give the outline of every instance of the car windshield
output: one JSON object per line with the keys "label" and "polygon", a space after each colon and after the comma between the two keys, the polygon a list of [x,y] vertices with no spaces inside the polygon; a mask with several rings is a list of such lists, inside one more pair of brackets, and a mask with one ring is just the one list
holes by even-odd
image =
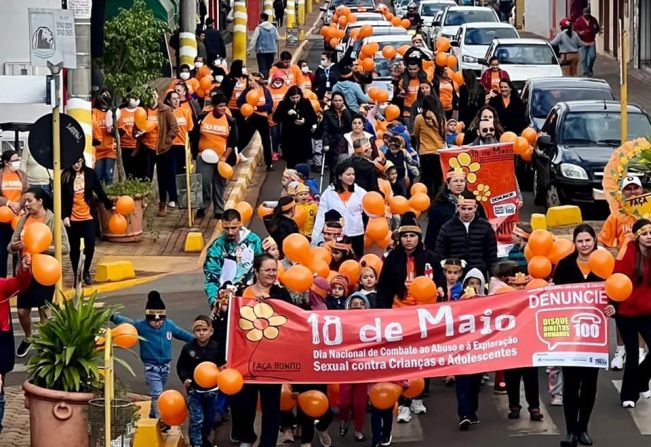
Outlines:
{"label": "car windshield", "polygon": [[444,9],[445,9],[446,6],[449,6],[449,4],[437,3],[436,4],[432,3],[430,4],[423,4],[422,7],[420,14],[422,16],[428,16],[426,17],[434,16],[439,12]]}
{"label": "car windshield", "polygon": [[550,65],[558,63],[550,46],[546,44],[517,44],[510,45],[499,45],[495,51],[495,55],[501,64],[514,64],[537,65]]}
{"label": "car windshield", "polygon": [[459,26],[465,23],[484,22],[497,22],[495,15],[492,11],[482,10],[463,10],[459,11],[448,11],[443,26]]}
{"label": "car windshield", "polygon": [[469,28],[466,32],[464,43],[468,45],[488,45],[496,38],[517,38],[518,36],[515,30],[511,28],[498,28],[494,29],[486,28]]}
{"label": "car windshield", "polygon": [[342,5],[347,6],[356,6],[361,7],[374,8],[374,0],[333,0],[330,4],[330,9],[333,9],[337,7]]}
{"label": "car windshield", "polygon": [[[619,112],[597,111],[599,112],[570,112],[565,118],[562,128],[560,143],[568,145],[574,144],[579,145],[607,145],[615,147],[620,146],[621,117]],[[651,134],[651,123],[646,115],[641,113],[628,113],[628,140],[640,137],[645,137]]]}
{"label": "car windshield", "polygon": [[551,108],[559,102],[563,101],[586,100],[613,100],[613,95],[609,89],[566,88],[566,89],[545,90],[537,89],[533,91],[531,103],[531,115],[535,118],[546,118]]}
{"label": "car windshield", "polygon": [[374,79],[379,78],[387,78],[391,77],[391,73],[393,66],[400,61],[381,58],[375,58],[375,66],[373,76]]}

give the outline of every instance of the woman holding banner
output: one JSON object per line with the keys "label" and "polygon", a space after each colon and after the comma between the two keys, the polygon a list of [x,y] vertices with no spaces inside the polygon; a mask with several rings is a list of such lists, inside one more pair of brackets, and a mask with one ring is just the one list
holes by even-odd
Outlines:
{"label": "woman holding banner", "polygon": [[[596,397],[599,368],[566,366],[562,367],[563,381],[563,407],[567,433],[565,438],[561,443],[561,447],[575,447],[579,442],[583,445],[592,445],[592,440],[587,431],[589,421]],[[597,238],[594,230],[589,224],[579,224],[573,231],[574,252],[558,262],[553,278],[553,284],[558,285],[601,281],[603,280],[590,270],[588,259],[591,253],[597,250]],[[615,315],[615,308],[610,304],[603,312],[608,316]],[[635,350],[637,355],[637,338],[635,335]],[[637,366],[637,356],[634,362]]]}

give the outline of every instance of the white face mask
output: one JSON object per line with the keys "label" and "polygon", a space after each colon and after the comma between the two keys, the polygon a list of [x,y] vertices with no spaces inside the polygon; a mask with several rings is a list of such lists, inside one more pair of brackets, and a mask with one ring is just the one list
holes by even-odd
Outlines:
{"label": "white face mask", "polygon": [[224,77],[223,75],[218,75],[216,76],[215,77],[215,82],[220,83],[223,81]]}
{"label": "white face mask", "polygon": [[198,69],[202,67],[203,67],[204,63],[202,62],[197,61],[194,65],[196,66],[194,67]]}
{"label": "white face mask", "polygon": [[213,63],[214,66],[220,66],[221,64],[221,59],[217,58]]}
{"label": "white face mask", "polygon": [[242,69],[242,73],[243,75],[247,75],[248,73],[248,71],[246,67],[243,67]]}
{"label": "white face mask", "polygon": [[131,108],[137,108],[140,103],[139,99],[130,99],[128,103],[128,107]]}
{"label": "white face mask", "polygon": [[301,67],[302,74],[303,73],[308,73],[310,71],[309,66],[305,66]]}
{"label": "white face mask", "polygon": [[19,170],[20,166],[20,161],[11,161],[10,164],[10,169],[11,171],[15,171]]}
{"label": "white face mask", "polygon": [[190,77],[190,73],[188,72],[181,72],[179,76],[182,80],[188,80]]}

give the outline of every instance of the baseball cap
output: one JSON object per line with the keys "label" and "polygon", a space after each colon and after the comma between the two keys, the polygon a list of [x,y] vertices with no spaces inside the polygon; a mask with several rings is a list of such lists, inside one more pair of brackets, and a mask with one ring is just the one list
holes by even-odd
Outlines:
{"label": "baseball cap", "polygon": [[625,177],[622,183],[622,189],[623,189],[630,185],[636,185],[640,187],[641,188],[643,187],[640,178],[636,176],[629,176]]}

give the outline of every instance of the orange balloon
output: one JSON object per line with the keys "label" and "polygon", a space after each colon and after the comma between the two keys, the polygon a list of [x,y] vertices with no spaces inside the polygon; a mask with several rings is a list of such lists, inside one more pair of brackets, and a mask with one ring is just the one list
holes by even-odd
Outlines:
{"label": "orange balloon", "polygon": [[386,21],[391,22],[393,25],[394,14],[390,12],[386,12],[385,17]]}
{"label": "orange balloon", "polygon": [[402,20],[400,17],[394,16],[391,20],[391,24],[396,27],[402,26],[401,25]]}
{"label": "orange balloon", "polygon": [[437,66],[442,67],[446,66],[447,64],[448,53],[439,52],[435,57],[435,62]]}
{"label": "orange balloon", "polygon": [[591,253],[588,260],[589,266],[592,272],[599,277],[603,279],[606,279],[612,275],[615,265],[615,258],[608,250],[602,249],[598,249]]}
{"label": "orange balloon", "polygon": [[227,395],[232,395],[236,394],[241,391],[243,386],[244,382],[243,378],[240,372],[235,369],[231,368],[227,368],[222,370],[221,370],[218,376],[218,384],[220,391]]}
{"label": "orange balloon", "polygon": [[392,236],[391,232],[388,232],[384,239],[380,241],[375,241],[375,244],[379,247],[384,250],[385,249],[391,244],[392,240]]}
{"label": "orange balloon", "polygon": [[388,102],[389,98],[388,93],[386,90],[380,90],[377,95],[375,99],[377,103],[384,103]]}
{"label": "orange balloon", "polygon": [[451,42],[450,42],[449,38],[445,37],[441,36],[443,37],[439,37],[436,41],[436,50],[439,52],[445,52],[449,50],[451,46]]}
{"label": "orange balloon", "polygon": [[375,66],[375,62],[371,58],[367,58],[362,60],[362,67],[365,72],[371,72],[374,70]]}
{"label": "orange balloon", "polygon": [[318,100],[319,99],[310,99],[310,102],[314,111],[318,113],[321,109],[321,106]]}
{"label": "orange balloon", "polygon": [[113,213],[109,219],[108,224],[109,233],[121,235],[127,233],[128,224],[127,220],[122,214]]}
{"label": "orange balloon", "polygon": [[456,145],[461,146],[463,145],[463,140],[465,136],[464,133],[459,133],[455,138],[455,143]]}
{"label": "orange balloon", "polygon": [[327,397],[329,402],[332,407],[338,407],[339,405],[340,385],[338,384],[328,384],[327,389]]}
{"label": "orange balloon", "polygon": [[363,197],[362,201],[362,205],[365,212],[369,215],[383,216],[385,211],[384,204],[384,199],[381,194],[375,191],[371,191],[366,193]]}
{"label": "orange balloon", "polygon": [[362,56],[371,57],[373,57],[375,53],[373,50],[375,48],[369,43],[365,44],[364,44],[361,49]]}
{"label": "orange balloon", "polygon": [[499,141],[502,143],[515,142],[518,137],[514,132],[508,131],[502,134]]}
{"label": "orange balloon", "polygon": [[383,262],[378,255],[372,253],[368,253],[361,258],[359,262],[361,267],[371,267],[375,272],[377,277],[380,273],[382,268]]}
{"label": "orange balloon", "polygon": [[408,398],[416,398],[421,395],[425,388],[425,382],[423,378],[418,378],[416,379],[409,379],[409,387],[401,393],[402,395]]}
{"label": "orange balloon", "polygon": [[369,391],[369,400],[374,407],[381,410],[391,409],[397,401],[402,391],[402,387],[394,383],[386,382],[381,382],[373,385]]}
{"label": "orange balloon", "polygon": [[403,28],[408,29],[411,27],[411,22],[410,20],[405,18],[406,19],[402,19],[400,24]]}
{"label": "orange balloon", "polygon": [[514,288],[510,286],[504,286],[499,288],[495,291],[495,295],[497,295],[514,292],[518,291]]}
{"label": "orange balloon", "polygon": [[433,280],[425,276],[419,276],[414,279],[409,286],[409,295],[415,299],[420,304],[432,304],[436,303],[437,297],[437,290],[436,285]]}
{"label": "orange balloon", "polygon": [[298,293],[306,292],[312,286],[313,280],[313,275],[309,268],[303,265],[296,264],[289,268],[282,276],[281,281],[290,291]]}
{"label": "orange balloon", "polygon": [[303,413],[313,418],[318,418],[323,416],[328,410],[329,404],[327,396],[322,392],[315,390],[309,390],[298,395],[298,404]]}
{"label": "orange balloon", "polygon": [[368,37],[372,35],[373,33],[373,29],[371,25],[363,25],[360,29],[359,33],[359,37],[362,38]]}
{"label": "orange balloon", "polygon": [[537,278],[533,278],[525,287],[525,289],[529,290],[533,289],[546,287],[549,283],[543,279]]}
{"label": "orange balloon", "polygon": [[427,194],[427,188],[425,184],[418,182],[412,185],[410,189],[410,193],[412,196],[421,193]]}
{"label": "orange balloon", "polygon": [[524,161],[529,162],[532,160],[533,154],[533,147],[529,146],[529,148],[522,154],[520,156]]}
{"label": "orange balloon", "polygon": [[23,232],[22,239],[26,251],[32,254],[42,253],[44,251],[52,244],[52,233],[50,229],[46,224],[39,222],[35,222],[25,228]]}
{"label": "orange balloon", "polygon": [[327,36],[329,32],[329,26],[322,26],[320,29],[320,33],[323,37],[327,37]]}
{"label": "orange balloon", "polygon": [[7,206],[0,206],[0,223],[10,223],[14,217],[15,215],[11,209]]}
{"label": "orange balloon", "polygon": [[128,323],[123,323],[111,329],[112,341],[113,345],[126,349],[131,349],[138,341],[138,332],[136,328],[132,324]]}
{"label": "orange balloon", "polygon": [[564,239],[558,239],[554,241],[551,251],[548,253],[548,257],[553,264],[558,264],[559,261],[574,252],[575,248],[574,244],[570,240]]}
{"label": "orange balloon", "polygon": [[434,62],[430,60],[423,60],[422,62],[422,66],[424,70],[431,70],[434,65]]}
{"label": "orange balloon", "polygon": [[457,65],[457,57],[454,55],[448,54],[448,56],[446,58],[446,64],[449,68],[454,69]]}
{"label": "orange balloon", "polygon": [[218,161],[217,168],[220,175],[221,176],[227,180],[231,179],[233,175],[233,168],[227,163],[222,161]]}
{"label": "orange balloon", "polygon": [[34,254],[32,257],[32,273],[35,280],[40,284],[48,286],[56,284],[62,275],[62,268],[60,262],[55,258],[51,256],[42,254]]}
{"label": "orange balloon", "polygon": [[527,127],[522,131],[521,136],[527,139],[527,140],[531,145],[535,145],[537,138],[538,135],[536,130],[535,129],[531,127]]}
{"label": "orange balloon", "polygon": [[552,233],[546,230],[539,229],[532,232],[529,237],[527,245],[530,245],[531,251],[534,255],[547,256],[552,249],[554,241]]}
{"label": "orange balloon", "polygon": [[19,221],[21,220],[22,214],[20,214],[14,216],[11,221],[11,226],[13,230],[15,230]]}
{"label": "orange balloon", "polygon": [[249,223],[252,218],[253,214],[253,209],[251,205],[247,202],[242,201],[236,204],[235,209],[239,212],[243,222],[245,226]]}
{"label": "orange balloon", "polygon": [[136,125],[139,129],[144,130],[147,128],[148,122],[148,116],[147,112],[144,108],[140,107],[137,107],[134,113],[134,121]]}
{"label": "orange balloon", "polygon": [[296,207],[294,212],[294,216],[292,217],[298,227],[300,228],[304,226],[307,220],[307,215],[306,211],[302,208],[301,208]]}
{"label": "orange balloon", "polygon": [[257,89],[250,89],[247,93],[245,99],[246,97],[246,103],[250,104],[251,106],[255,106],[258,104],[260,97],[259,93]]}
{"label": "orange balloon", "polygon": [[283,384],[281,387],[280,410],[283,411],[291,411],[295,408],[297,403],[296,399],[292,398],[292,388],[290,384]]}
{"label": "orange balloon", "polygon": [[258,215],[261,219],[265,217],[266,216],[270,215],[273,213],[273,209],[268,207],[265,207],[262,203],[258,208],[257,213]]}
{"label": "orange balloon", "polygon": [[532,252],[530,245],[529,247],[528,243],[526,246],[525,244],[524,253],[525,257],[527,260],[528,261],[536,255]]}
{"label": "orange balloon", "polygon": [[401,215],[410,210],[409,201],[403,196],[397,195],[398,196],[393,196],[389,198],[389,203],[391,212],[396,215]]}
{"label": "orange balloon", "polygon": [[134,211],[135,207],[135,202],[133,198],[127,195],[123,195],[118,198],[115,205],[116,212],[125,216],[130,214]]}
{"label": "orange balloon", "polygon": [[404,44],[406,45],[403,45],[397,49],[398,55],[399,53],[402,57],[410,47],[411,46]]}
{"label": "orange balloon", "polygon": [[295,233],[288,236],[283,240],[282,247],[283,252],[287,258],[296,263],[307,264],[309,260],[310,250],[310,243],[304,235],[297,233]]}
{"label": "orange balloon", "polygon": [[332,260],[332,255],[329,249],[325,247],[321,246],[319,247],[312,247],[310,250],[310,254],[311,258],[315,258],[320,259],[324,261],[329,265]]}
{"label": "orange balloon", "polygon": [[199,88],[195,90],[195,94],[196,93],[198,97],[203,98],[204,98],[206,94],[204,90],[200,88]]}
{"label": "orange balloon", "polygon": [[359,277],[361,273],[361,267],[359,263],[355,260],[350,259],[343,262],[340,266],[338,270],[339,273],[347,277],[350,285],[358,284]]}
{"label": "orange balloon", "polygon": [[251,116],[254,112],[254,107],[251,105],[247,103],[245,103],[240,107],[240,111],[241,113],[245,118]]}
{"label": "orange balloon", "polygon": [[391,104],[385,108],[384,113],[385,116],[388,121],[393,121],[397,119],[400,115],[400,110],[398,106],[393,104]]}
{"label": "orange balloon", "polygon": [[385,46],[382,50],[382,55],[387,59],[393,59],[395,58],[397,54],[396,49],[392,46],[388,45],[390,46]]}
{"label": "orange balloon", "polygon": [[205,361],[200,363],[195,367],[193,375],[194,381],[195,383],[204,388],[211,389],[217,386],[218,377],[219,373],[219,369],[215,363],[209,361]]}
{"label": "orange balloon", "polygon": [[316,258],[311,258],[310,262],[309,266],[308,266],[312,273],[316,274],[316,275],[325,279],[327,278],[330,272],[329,264],[325,260]]}
{"label": "orange balloon", "polygon": [[178,390],[165,390],[159,397],[157,403],[159,411],[161,416],[161,420],[168,425],[173,426],[181,425],[186,419],[188,415],[185,398]]}
{"label": "orange balloon", "polygon": [[552,265],[548,258],[540,255],[536,255],[528,261],[528,271],[530,275],[534,278],[544,279],[549,277],[552,271]]}
{"label": "orange balloon", "polygon": [[337,37],[333,37],[329,39],[329,44],[331,48],[335,48],[339,43],[340,42],[338,38]]}
{"label": "orange balloon", "polygon": [[200,79],[207,75],[211,73],[211,68],[207,65],[203,65],[198,71],[198,79]]}
{"label": "orange balloon", "polygon": [[278,277],[279,281],[283,281],[282,277],[285,273],[286,271],[284,264],[282,262],[278,262],[277,265],[278,273]]}
{"label": "orange balloon", "polygon": [[371,99],[375,100],[377,93],[381,90],[377,87],[374,87],[374,86],[367,89],[367,94]]}
{"label": "orange balloon", "polygon": [[452,79],[456,84],[460,86],[464,84],[465,82],[463,75],[464,74],[460,71],[457,71],[452,74]]}
{"label": "orange balloon", "polygon": [[340,26],[346,26],[346,25],[348,22],[348,18],[345,16],[341,16],[343,17],[339,17],[338,21],[337,21]]}
{"label": "orange balloon", "polygon": [[210,90],[210,89],[212,85],[212,80],[207,76],[203,77],[202,77],[199,82],[200,87],[206,91]]}
{"label": "orange balloon", "polygon": [[513,144],[513,150],[516,154],[521,155],[525,153],[529,148],[529,143],[526,138],[519,136],[521,137],[516,137],[516,139]]}
{"label": "orange balloon", "polygon": [[408,202],[410,207],[418,211],[423,212],[429,209],[430,204],[430,200],[429,196],[425,193],[417,193],[410,198]]}
{"label": "orange balloon", "polygon": [[605,290],[607,295],[611,300],[619,302],[624,301],[629,298],[633,290],[633,285],[631,279],[627,276],[621,273],[615,273],[606,280],[605,285]]}
{"label": "orange balloon", "polygon": [[366,230],[366,235],[374,241],[379,241],[384,239],[386,235],[389,231],[389,227],[387,221],[385,217],[374,217],[369,219]]}

